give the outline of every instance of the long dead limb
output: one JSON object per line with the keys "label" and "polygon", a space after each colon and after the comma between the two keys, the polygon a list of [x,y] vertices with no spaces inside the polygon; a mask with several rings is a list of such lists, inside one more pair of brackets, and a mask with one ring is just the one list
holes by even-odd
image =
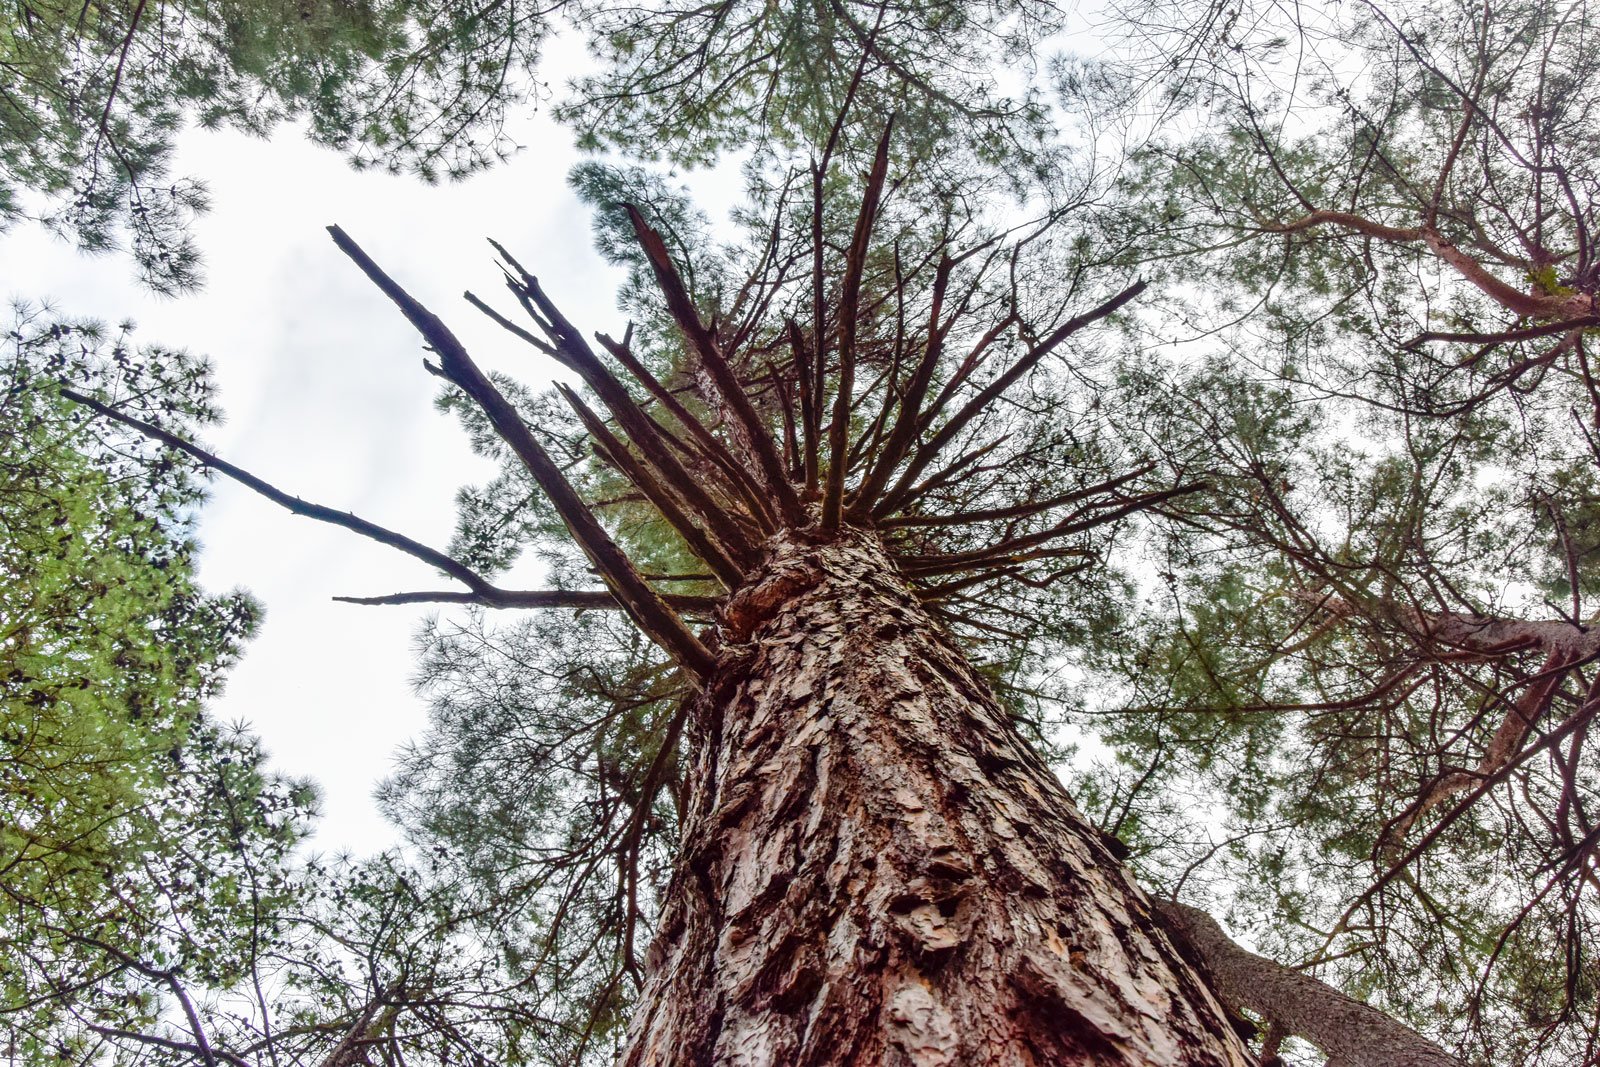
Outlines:
{"label": "long dead limb", "polygon": [[440,358],[440,371],[479,405],[500,437],[507,442],[551,501],[577,543],[635,622],[694,676],[706,678],[715,667],[715,657],[647,584],[544,450],[515,409],[471,359],[463,346],[443,322],[400,287],[342,230],[334,225],[328,229],[337,244],[397,306]]}
{"label": "long dead limb", "polygon": [[[744,502],[750,513],[748,518],[768,534],[777,529],[775,516],[749,472],[734,458],[725,445],[666,388],[647,367],[632,354],[627,335],[619,342],[602,333],[596,335],[597,339],[623,367],[633,379],[642,385],[693,437],[713,467],[725,477],[732,493]],[[665,433],[657,423],[658,432]]]}
{"label": "long dead limb", "polygon": [[818,453],[813,426],[819,421],[814,412],[819,399],[813,396],[812,371],[809,354],[800,325],[792,317],[786,319],[785,327],[795,371],[800,403],[801,425],[800,439],[803,479],[809,493],[818,483]]}
{"label": "long dead limb", "polygon": [[[334,596],[336,602],[363,605],[397,605],[427,603],[473,604],[493,608],[527,608],[622,609],[623,605],[610,590],[507,590],[494,588],[484,592],[438,591],[414,591],[365,597],[349,596]],[[721,602],[721,597],[669,594],[658,594],[667,605],[678,611],[704,613],[714,610]]]}
{"label": "long dead limb", "polygon": [[839,370],[829,435],[829,464],[824,490],[820,522],[823,529],[835,529],[840,523],[847,463],[851,400],[854,389],[855,353],[861,287],[865,271],[870,239],[886,177],[893,122],[892,117],[880,138],[846,261],[838,309],[839,333]]}
{"label": "long dead limb", "polygon": [[643,250],[650,262],[670,313],[712,379],[733,417],[744,431],[770,492],[777,498],[780,511],[786,521],[798,525],[806,520],[805,510],[789,481],[776,445],[711,332],[702,321],[660,235],[649,226],[638,209],[631,205],[624,205]]}
{"label": "long dead limb", "polygon": [[[978,339],[951,373],[933,400],[926,404],[916,423],[915,430],[918,434],[927,432],[933,422],[986,359],[990,350],[1000,338],[1021,320],[1015,311],[1010,311],[990,326]],[[950,317],[952,322],[959,317],[959,311]]]}
{"label": "long dead limb", "polygon": [[1205,483],[1179,486],[1123,500],[1111,500],[1089,505],[1079,509],[1052,526],[1036,532],[1004,539],[989,546],[964,552],[896,557],[899,565],[909,573],[947,573],[968,566],[977,567],[1001,562],[1008,565],[1030,558],[1040,558],[1026,554],[1054,540],[1114,522],[1141,510],[1147,510],[1176,497],[1209,489]]}
{"label": "long dead limb", "polygon": [[920,582],[939,575],[968,573],[989,568],[991,573],[1003,573],[1018,581],[1022,580],[1021,564],[1047,559],[1070,557],[1092,560],[1098,556],[1093,549],[1083,544],[1049,546],[1014,552],[997,554],[979,559],[934,555],[919,557],[917,561],[898,564],[907,577]]}
{"label": "long dead limb", "polygon": [[127,426],[154,440],[184,453],[209,468],[220,472],[294,514],[341,527],[401,551],[431,565],[468,586],[474,595],[492,595],[496,590],[489,582],[466,565],[444,553],[351,513],[307,501],[275,487],[259,477],[160,427],[117,410],[71,388],[61,387],[61,395],[102,415]]}
{"label": "long dead limb", "polygon": [[[922,404],[942,356],[943,348],[951,323],[940,324],[940,318],[952,271],[957,261],[944,255],[936,267],[932,288],[927,339],[923,353],[900,398],[895,422],[871,467],[854,496],[851,509],[870,513],[893,473],[915,440]],[[893,395],[885,397],[884,408],[886,413]]]}
{"label": "long dead limb", "polygon": [[1043,500],[1001,508],[981,509],[938,515],[904,515],[885,520],[878,525],[883,528],[963,525],[1023,518],[1088,498],[1099,493],[1111,491],[1153,470],[1156,464],[1148,463],[1136,469],[1112,479]]}
{"label": "long dead limb", "polygon": [[985,469],[978,465],[978,461],[991,454],[1010,438],[1011,434],[1005,433],[960,455],[953,461],[910,488],[897,506],[902,509],[961,477]]}

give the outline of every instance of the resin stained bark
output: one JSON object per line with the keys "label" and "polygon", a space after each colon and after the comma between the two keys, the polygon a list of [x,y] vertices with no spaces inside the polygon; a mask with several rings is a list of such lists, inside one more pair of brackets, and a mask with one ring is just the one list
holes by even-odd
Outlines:
{"label": "resin stained bark", "polygon": [[898,578],[873,536],[847,529],[823,544],[783,534],[759,576],[731,600],[723,616],[721,663],[700,704],[679,870],[668,892],[646,989],[637,1009],[625,1064],[1005,1064],[1246,1065],[1254,1062],[1228,1024],[1220,1006],[1162,933],[1143,895],[1011,725],[987,686]]}

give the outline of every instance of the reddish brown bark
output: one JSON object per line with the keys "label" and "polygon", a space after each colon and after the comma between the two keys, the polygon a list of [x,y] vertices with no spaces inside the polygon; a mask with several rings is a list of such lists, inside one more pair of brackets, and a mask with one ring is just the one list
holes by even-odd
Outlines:
{"label": "reddish brown bark", "polygon": [[680,866],[663,903],[661,928],[624,1064],[968,1064],[1245,1065],[1253,1063],[1211,992],[1175,950],[1128,873],[1074,808],[1052,772],[1028,747],[986,685],[899,579],[874,536],[847,529],[821,544],[781,534],[765,567],[723,614],[721,662],[699,704]]}
{"label": "reddish brown bark", "polygon": [[1403,244],[1422,241],[1436,257],[1491,299],[1515,314],[1541,320],[1592,317],[1600,310],[1594,295],[1587,293],[1553,294],[1519,289],[1496,276],[1480,262],[1446,239],[1431,225],[1425,224],[1414,227],[1397,227],[1383,224],[1349,212],[1323,209],[1313,211],[1291,222],[1267,226],[1270,232],[1293,233],[1325,225],[1340,226],[1376,239]]}

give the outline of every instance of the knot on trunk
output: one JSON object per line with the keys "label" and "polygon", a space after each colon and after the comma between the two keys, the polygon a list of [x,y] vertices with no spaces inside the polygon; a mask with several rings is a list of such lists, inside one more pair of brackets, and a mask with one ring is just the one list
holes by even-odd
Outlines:
{"label": "knot on trunk", "polygon": [[889,921],[898,930],[915,957],[927,964],[936,962],[947,953],[968,941],[972,933],[973,917],[966,903],[970,894],[967,886],[942,884],[935,880],[916,878],[903,891],[888,902],[887,912]]}
{"label": "knot on trunk", "polygon": [[720,623],[725,644],[742,644],[748,641],[761,626],[776,615],[783,605],[795,597],[815,587],[822,581],[823,573],[813,562],[803,559],[791,559],[777,564],[758,581],[739,590],[730,597],[721,610]]}

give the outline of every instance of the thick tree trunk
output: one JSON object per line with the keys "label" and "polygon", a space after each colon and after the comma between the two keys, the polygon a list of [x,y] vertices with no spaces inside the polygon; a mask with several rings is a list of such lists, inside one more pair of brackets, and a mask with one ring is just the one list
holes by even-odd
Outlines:
{"label": "thick tree trunk", "polygon": [[701,702],[679,869],[663,902],[662,923],[624,1063],[629,1064],[965,1064],[1252,1065],[1214,997],[1163,934],[1145,897],[1014,729],[989,689],[897,576],[873,536],[847,529],[823,544],[784,534],[760,575],[734,598],[725,612],[721,665]]}

